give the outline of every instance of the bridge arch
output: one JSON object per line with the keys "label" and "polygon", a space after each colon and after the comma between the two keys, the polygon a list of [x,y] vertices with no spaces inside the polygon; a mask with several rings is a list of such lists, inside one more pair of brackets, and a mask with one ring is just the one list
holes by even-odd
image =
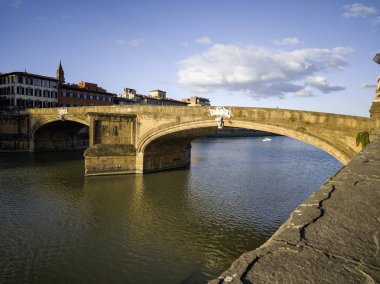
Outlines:
{"label": "bridge arch", "polygon": [[82,124],[89,127],[90,125],[91,124],[87,121],[74,116],[72,117],[68,117],[63,120],[59,118],[53,117],[55,118],[48,118],[41,120],[38,121],[32,125],[31,130],[31,135],[34,137],[35,134],[38,130],[40,128],[47,124],[55,122],[63,121],[67,121],[76,122],[80,124]]}
{"label": "bridge arch", "polygon": [[77,118],[60,120],[62,119],[46,119],[35,124],[31,132],[31,143],[33,151],[72,150],[79,149],[84,149],[88,147],[89,137],[89,126],[87,122]]}
{"label": "bridge arch", "polygon": [[[352,158],[352,154],[347,151],[347,146],[345,145],[333,144],[321,137],[307,133],[302,132],[289,128],[274,125],[257,123],[248,121],[235,120],[230,124],[226,122],[225,126],[229,127],[242,128],[269,132],[282,135],[293,138],[312,145],[324,151],[346,165]],[[195,138],[200,137],[216,129],[216,122],[213,120],[206,120],[167,126],[145,135],[140,141],[136,148],[138,153],[143,156],[147,149],[149,150],[150,145],[156,141],[165,137],[169,137],[177,135],[178,133],[182,133],[183,143],[189,142]],[[186,138],[186,132],[188,135]]]}

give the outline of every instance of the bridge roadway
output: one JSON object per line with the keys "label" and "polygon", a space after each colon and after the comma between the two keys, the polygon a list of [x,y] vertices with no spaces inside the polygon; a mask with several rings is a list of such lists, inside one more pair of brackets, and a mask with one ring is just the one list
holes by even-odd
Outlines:
{"label": "bridge roadway", "polygon": [[220,277],[209,282],[210,284],[225,283],[380,283],[380,138],[377,138],[347,165],[316,191],[292,213],[290,217],[266,243],[254,251],[248,252],[239,257]]}

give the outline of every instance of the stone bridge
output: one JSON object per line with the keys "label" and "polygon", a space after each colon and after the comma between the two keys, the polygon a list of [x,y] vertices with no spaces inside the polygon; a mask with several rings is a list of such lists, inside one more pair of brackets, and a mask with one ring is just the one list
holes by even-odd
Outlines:
{"label": "stone bridge", "polygon": [[[129,106],[108,106],[38,109],[29,109],[24,113],[28,118],[28,133],[29,141],[28,146],[30,151],[59,149],[59,143],[71,136],[70,141],[80,133],[84,127],[88,126],[88,147],[85,153],[85,172],[86,176],[108,174],[141,173],[183,167],[189,164],[191,155],[191,141],[216,130],[219,124],[224,124],[224,127],[234,127],[265,131],[287,136],[309,143],[328,153],[344,164],[348,163],[356,154],[362,150],[362,145],[357,145],[356,138],[359,133],[366,135],[372,140],[379,135],[380,125],[380,116],[379,105],[372,105],[370,118],[325,113],[278,109],[243,107],[225,107],[232,113],[230,117],[220,113],[216,115],[207,107],[143,106],[139,105]],[[51,133],[56,133],[56,139],[52,139]]]}

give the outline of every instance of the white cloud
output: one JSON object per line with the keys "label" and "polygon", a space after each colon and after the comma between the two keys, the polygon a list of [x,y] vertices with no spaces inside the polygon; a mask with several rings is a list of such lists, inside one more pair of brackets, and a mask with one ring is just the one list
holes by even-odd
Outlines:
{"label": "white cloud", "polygon": [[297,94],[307,87],[326,93],[341,90],[344,86],[334,86],[321,79],[314,79],[318,74],[341,69],[348,64],[345,56],[354,50],[350,48],[339,47],[328,49],[300,49],[289,51],[277,50],[254,45],[247,46],[215,44],[206,51],[182,60],[177,74],[179,83],[184,85],[197,92],[206,92],[218,89],[222,89],[234,92],[245,93],[256,98],[273,97],[283,97],[287,94],[296,94],[305,96],[307,91]]}
{"label": "white cloud", "polygon": [[134,39],[127,42],[128,45],[131,46],[135,47],[138,46],[142,45],[144,43],[144,39],[140,38],[136,39]]}
{"label": "white cloud", "polygon": [[312,77],[308,77],[306,81],[306,85],[313,87],[317,89],[322,93],[326,94],[331,92],[345,90],[345,87],[341,85],[331,85],[331,84],[327,82],[326,78],[322,76],[310,76]]}
{"label": "white cloud", "polygon": [[342,8],[346,11],[343,13],[343,17],[348,18],[366,17],[373,14],[377,13],[377,9],[374,7],[365,6],[359,3],[352,3],[354,4],[346,5]]}
{"label": "white cloud", "polygon": [[300,90],[294,93],[294,96],[297,97],[313,97],[315,96],[311,88],[309,87],[305,87]]}
{"label": "white cloud", "polygon": [[203,45],[206,45],[211,44],[211,39],[209,37],[205,36],[202,37],[195,40],[195,43]]}
{"label": "white cloud", "polygon": [[130,46],[135,47],[142,45],[144,43],[144,39],[140,38],[139,39],[135,39],[127,41],[126,41],[122,39],[118,39],[117,38],[116,43],[122,45],[126,44]]}
{"label": "white cloud", "polygon": [[20,8],[23,3],[23,1],[21,0],[0,0],[0,4],[8,5],[12,7],[17,8],[17,9]]}
{"label": "white cloud", "polygon": [[363,84],[359,87],[364,88],[375,89],[376,87],[376,85],[374,84]]}
{"label": "white cloud", "polygon": [[274,44],[277,45],[282,45],[286,46],[291,45],[297,45],[301,43],[299,39],[295,37],[286,37],[288,38],[284,38],[280,40],[274,41]]}

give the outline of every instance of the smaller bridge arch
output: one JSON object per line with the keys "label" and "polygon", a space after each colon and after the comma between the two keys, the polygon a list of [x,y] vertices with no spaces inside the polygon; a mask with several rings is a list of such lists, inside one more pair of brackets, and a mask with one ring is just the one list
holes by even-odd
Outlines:
{"label": "smaller bridge arch", "polygon": [[32,149],[34,151],[46,151],[69,150],[84,149],[88,147],[89,137],[89,127],[88,123],[80,119],[73,118],[75,119],[46,119],[35,124],[31,131]]}
{"label": "smaller bridge arch", "polygon": [[69,116],[71,117],[66,117],[68,118],[61,119],[57,117],[50,117],[39,120],[32,124],[31,129],[31,134],[33,138],[35,134],[38,130],[40,128],[47,124],[55,122],[63,121],[67,121],[76,122],[80,124],[82,124],[88,127],[90,126],[90,125],[89,121],[78,118],[74,116]]}

